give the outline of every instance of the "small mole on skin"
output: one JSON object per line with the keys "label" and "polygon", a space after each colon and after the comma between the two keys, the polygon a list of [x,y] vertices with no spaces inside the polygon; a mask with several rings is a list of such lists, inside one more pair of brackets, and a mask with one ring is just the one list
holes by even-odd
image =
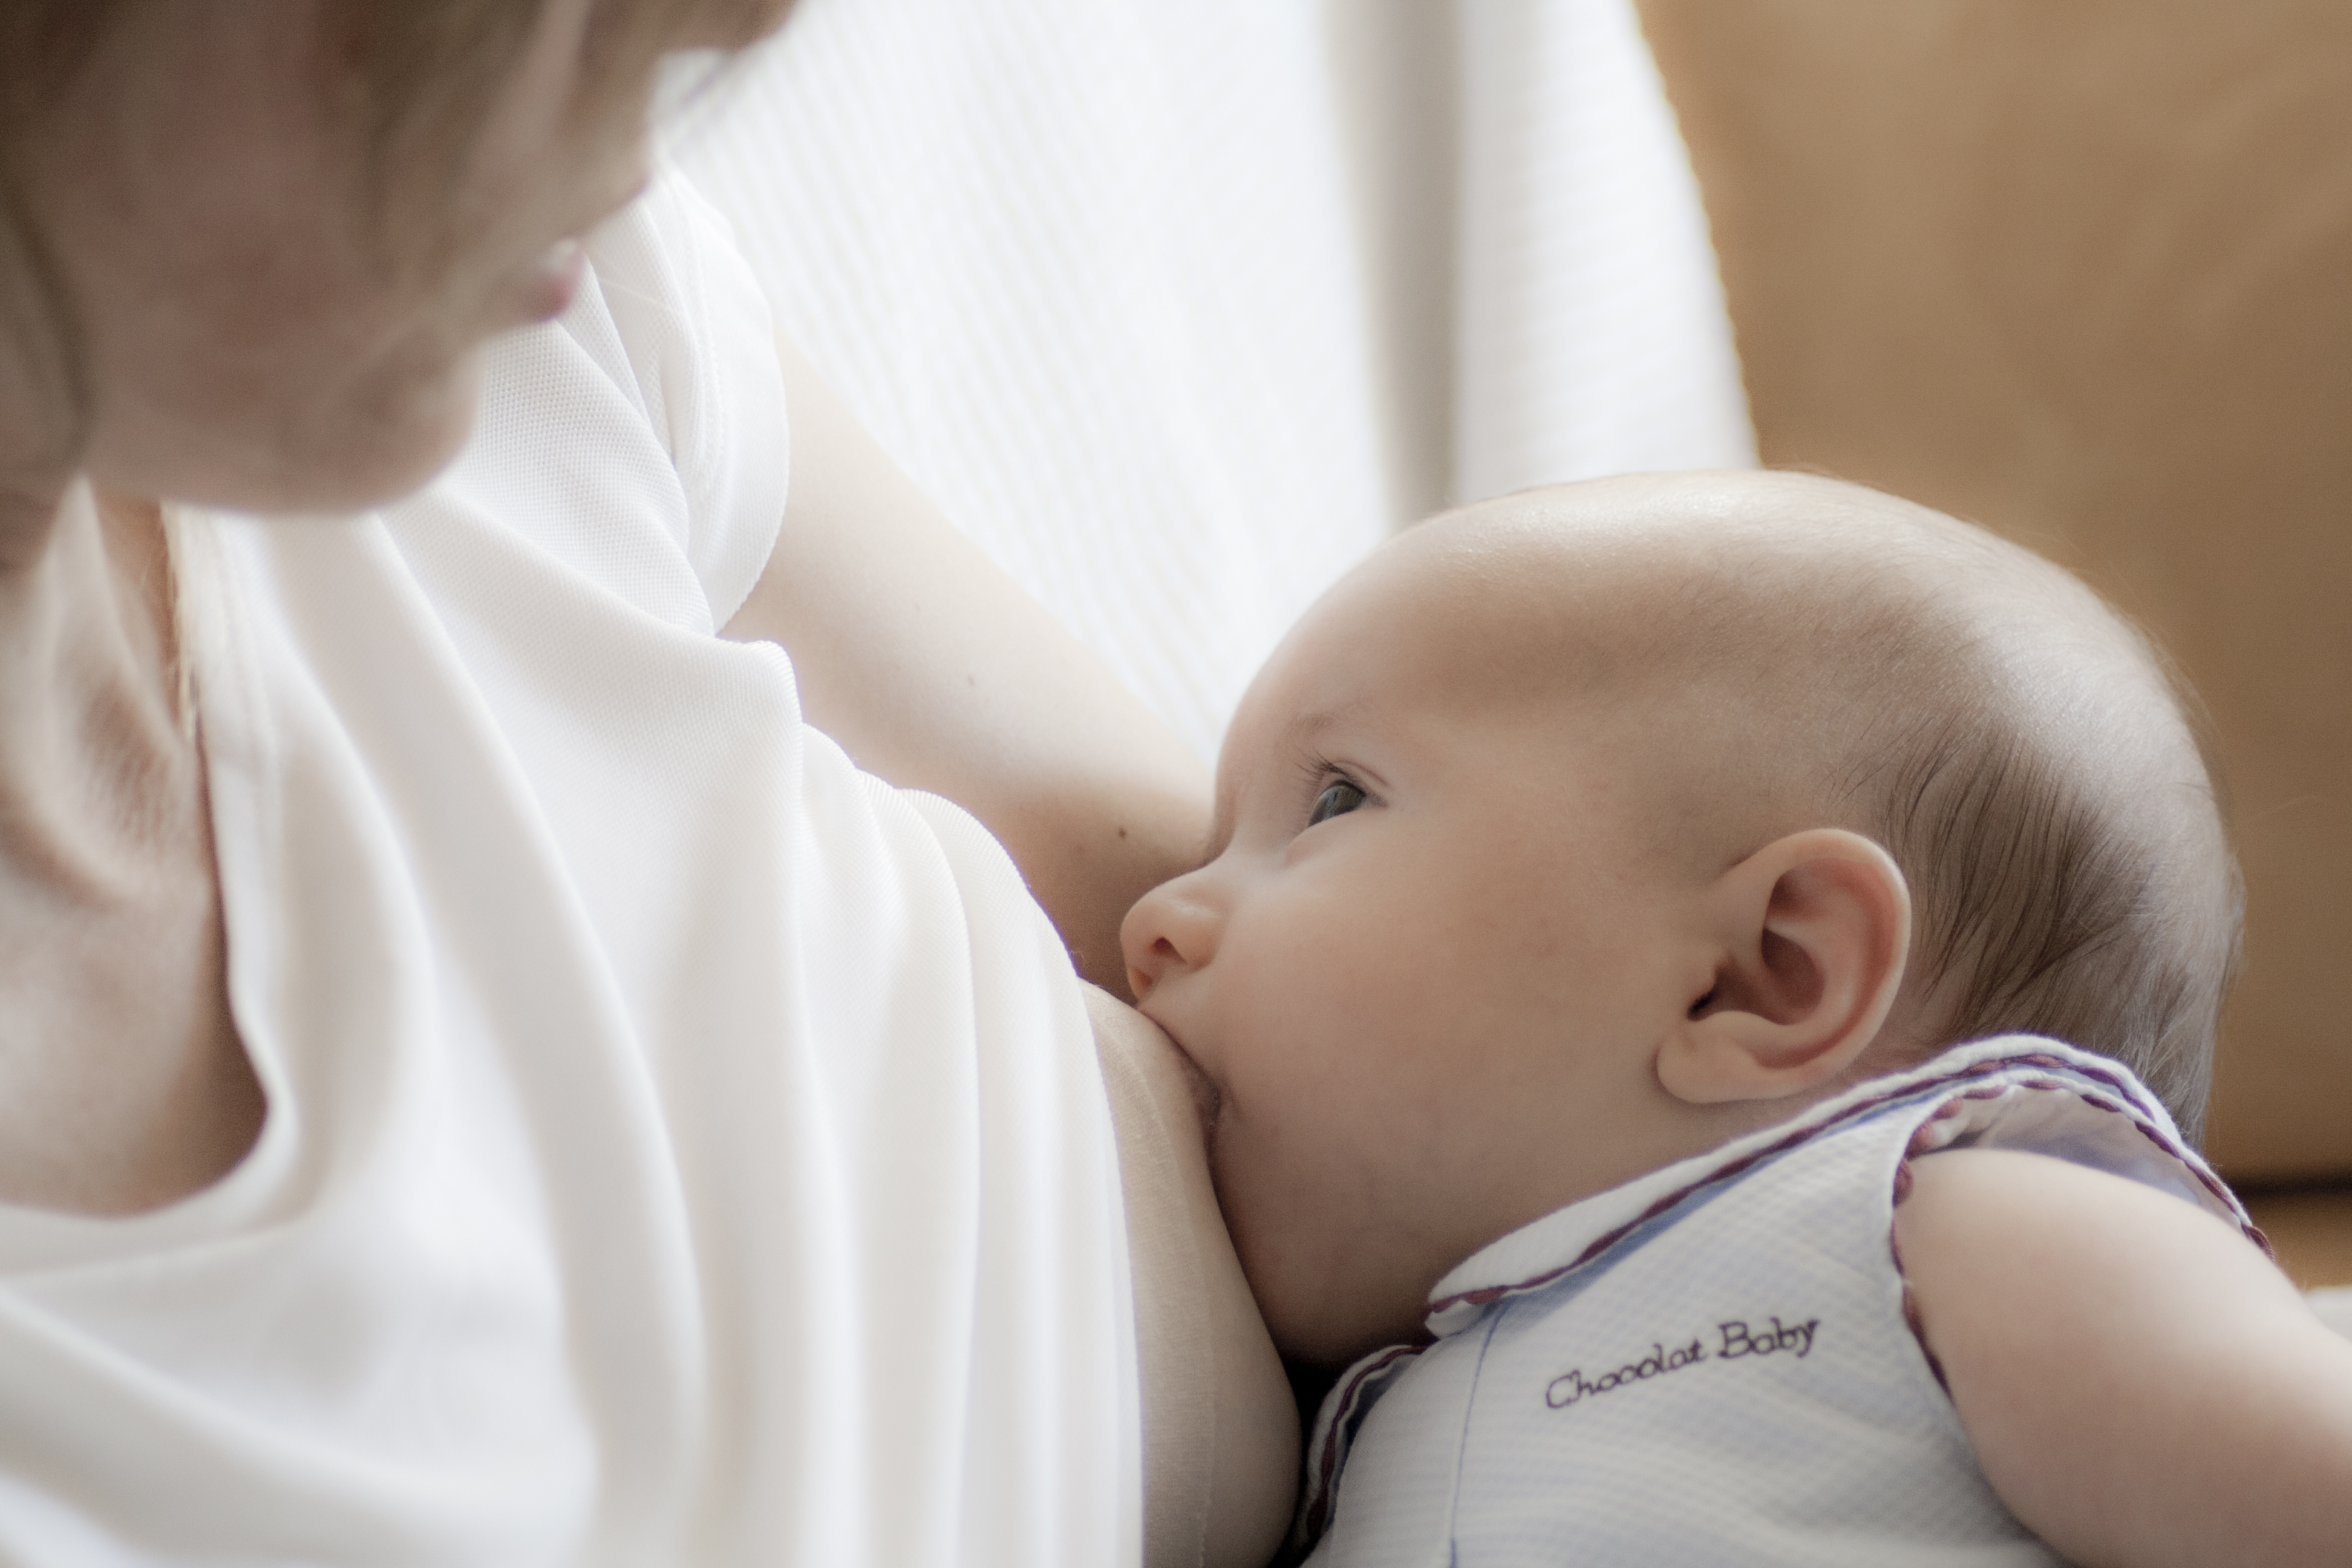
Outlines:
{"label": "small mole on skin", "polygon": [[1120,839],[1126,839],[1129,836],[1128,829],[1122,825],[1118,830],[1118,835]]}

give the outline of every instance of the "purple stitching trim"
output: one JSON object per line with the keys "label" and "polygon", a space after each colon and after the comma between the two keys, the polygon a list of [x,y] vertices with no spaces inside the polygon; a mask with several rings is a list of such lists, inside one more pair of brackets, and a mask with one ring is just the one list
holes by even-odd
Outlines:
{"label": "purple stitching trim", "polygon": [[[1950,1393],[1948,1382],[1939,1359],[1927,1342],[1922,1314],[1906,1272],[1895,1228],[1891,1222],[1887,1237],[1890,1257],[1898,1279],[1902,1281],[1901,1311],[1905,1324],[1930,1370],[1948,1399]],[[1893,1185],[1893,1205],[1898,1208],[1912,1192],[1913,1177],[1909,1163],[1916,1150],[1909,1146],[1896,1165]],[[1957,1099],[1944,1102],[1946,1107],[1957,1104]],[[1938,1107],[1938,1117],[1945,1107]],[[1915,1133],[1914,1145],[1919,1141]]]}
{"label": "purple stitching trim", "polygon": [[1798,1130],[1659,1198],[1633,1220],[1596,1238],[1574,1260],[1513,1284],[1477,1288],[1431,1302],[1429,1311],[1433,1314],[1458,1304],[1487,1305],[1504,1297],[1549,1283],[1587,1262],[1639,1226],[1702,1189],[1741,1173],[1756,1164],[1884,1106],[1918,1095],[1944,1081],[1958,1083],[2028,1062],[2061,1065],[2049,1057],[2029,1057],[1990,1058],[1939,1079],[1932,1079],[1859,1101],[1832,1121]]}
{"label": "purple stitching trim", "polygon": [[1426,1344],[1392,1346],[1358,1372],[1341,1393],[1328,1432],[1315,1476],[1310,1478],[1311,1491],[1297,1531],[1301,1548],[1311,1548],[1327,1529],[1337,1472],[1341,1432],[1353,1417],[1365,1384],[1376,1374],[1386,1370],[1402,1358],[1420,1355]]}
{"label": "purple stitching trim", "polygon": [[[2232,1194],[2205,1174],[2200,1163],[2167,1138],[2126,1100],[2122,1103],[2057,1079],[2030,1078],[2012,1087],[2038,1091],[2073,1094],[2084,1104],[2100,1111],[2125,1116],[2134,1129],[2200,1179],[2207,1190],[2215,1192],[2233,1212],[2243,1212]],[[2005,1089],[1990,1094],[1981,1087],[1947,1099],[1927,1116],[1914,1132],[1895,1167],[1893,1187],[1893,1206],[1899,1207],[1912,1192],[1911,1160],[1933,1150],[1923,1148],[1929,1125],[1958,1112],[1963,1100],[1999,1097]],[[1904,1321],[1934,1375],[1948,1398],[1950,1391],[1946,1371],[1927,1340],[1923,1319],[1905,1268],[1895,1229],[1891,1222],[1887,1238],[1891,1260],[1902,1283],[1901,1307]],[[2248,1220],[2239,1222],[2241,1230],[2275,1262],[2275,1256],[2265,1236]]]}
{"label": "purple stitching trim", "polygon": [[[2143,1135],[2189,1172],[2229,1212],[2242,1212],[2232,1194],[2203,1168],[2202,1162],[2159,1131],[2133,1107],[2135,1099],[2127,1081],[2095,1065],[2072,1063],[2044,1053],[2024,1053],[2015,1056],[1990,1058],[1937,1079],[1917,1081],[1855,1103],[1830,1121],[1800,1129],[1659,1198],[1632,1220],[1599,1237],[1571,1261],[1512,1284],[1475,1288],[1430,1302],[1431,1315],[1462,1304],[1480,1306],[1550,1283],[1587,1263],[1634,1230],[1702,1189],[1734,1178],[1760,1163],[1893,1103],[1925,1094],[1942,1084],[1961,1084],[1998,1073],[2035,1067],[2073,1073],[2114,1089],[2122,1103],[2110,1103],[2061,1079],[2028,1077],[2012,1085],[1981,1085],[1949,1097],[1928,1119],[1958,1113],[1955,1100],[1996,1100],[2013,1087],[2072,1093],[2098,1109],[2126,1116]],[[2248,1222],[2240,1226],[2272,1258],[2267,1240]]]}
{"label": "purple stitching trim", "polygon": [[1948,1399],[1951,1393],[1947,1374],[1939,1358],[1928,1344],[1915,1294],[1906,1279],[1902,1291],[1901,1307],[1904,1321],[1935,1379]]}
{"label": "purple stitching trim", "polygon": [[[2203,1160],[2175,1139],[2167,1135],[2136,1109],[2126,1085],[2103,1069],[2078,1068],[2074,1069],[2118,1090],[2122,1104],[2105,1104],[2099,1098],[2074,1091],[2089,1105],[2126,1116],[2141,1134],[2197,1179],[2200,1186],[2229,1213],[2242,1215],[2245,1211],[2234,1194],[2208,1169]],[[2236,1221],[2241,1231],[2275,1263],[2275,1255],[2266,1238],[2248,1217]],[[2052,1088],[2066,1091],[2071,1086],[2053,1084]]]}

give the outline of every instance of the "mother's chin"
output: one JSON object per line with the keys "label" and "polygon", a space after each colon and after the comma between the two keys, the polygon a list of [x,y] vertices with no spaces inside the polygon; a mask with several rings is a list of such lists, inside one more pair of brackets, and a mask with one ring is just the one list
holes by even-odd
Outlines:
{"label": "mother's chin", "polygon": [[[219,413],[211,420],[180,417],[100,421],[84,463],[91,479],[113,491],[263,515],[338,515],[356,512],[404,497],[425,485],[453,460],[471,434],[483,381],[483,350],[478,344],[453,348],[445,339],[405,345],[354,365],[305,397],[259,397],[238,408],[233,389],[226,389]],[[110,439],[110,431],[139,430],[145,439]]]}

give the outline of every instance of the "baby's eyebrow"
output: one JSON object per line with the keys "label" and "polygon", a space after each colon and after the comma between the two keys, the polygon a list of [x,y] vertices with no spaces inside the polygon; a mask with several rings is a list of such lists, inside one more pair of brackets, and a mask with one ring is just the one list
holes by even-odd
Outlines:
{"label": "baby's eyebrow", "polygon": [[1279,745],[1280,752],[1297,765],[1304,766],[1319,757],[1321,738],[1329,731],[1360,717],[1371,705],[1368,700],[1359,698],[1332,707],[1311,710],[1296,717],[1283,733]]}

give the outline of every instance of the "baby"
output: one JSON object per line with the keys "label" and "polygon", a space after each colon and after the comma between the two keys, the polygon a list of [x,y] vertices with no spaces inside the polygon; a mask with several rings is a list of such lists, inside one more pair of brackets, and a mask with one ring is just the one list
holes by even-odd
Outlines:
{"label": "baby", "polygon": [[2239,925],[2237,879],[2199,746],[2149,648],[2070,575],[1975,529],[1871,491],[1815,478],[1748,474],[1628,479],[1514,496],[1433,520],[1384,548],[1312,608],[1253,684],[1225,741],[1212,858],[1136,905],[1122,933],[1134,992],[1213,1085],[1211,1163],[1236,1249],[1278,1347],[1293,1361],[1344,1365],[1311,1442],[1299,1542],[1319,1563],[1946,1563],[2352,1561],[2352,1358],[2266,1259],[2241,1208],[2192,1151]]}

